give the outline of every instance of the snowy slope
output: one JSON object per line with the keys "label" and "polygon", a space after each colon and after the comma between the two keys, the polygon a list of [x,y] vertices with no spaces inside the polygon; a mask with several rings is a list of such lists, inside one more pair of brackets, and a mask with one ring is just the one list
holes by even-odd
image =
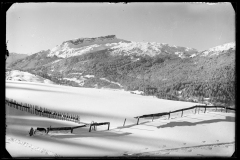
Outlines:
{"label": "snowy slope", "polygon": [[232,43],[228,43],[214,47],[202,52],[200,55],[201,56],[212,56],[221,54],[223,51],[227,51],[227,50],[231,49],[235,50],[235,42],[230,42]]}
{"label": "snowy slope", "polygon": [[20,81],[35,82],[42,83],[53,84],[55,83],[47,79],[43,78],[39,76],[34,75],[30,73],[17,70],[13,70],[11,71],[6,72],[6,80],[16,81]]}

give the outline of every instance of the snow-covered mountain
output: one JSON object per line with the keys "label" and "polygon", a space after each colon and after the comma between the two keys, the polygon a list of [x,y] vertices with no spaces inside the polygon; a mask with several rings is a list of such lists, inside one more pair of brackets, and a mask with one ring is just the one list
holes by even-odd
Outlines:
{"label": "snow-covered mountain", "polygon": [[131,41],[128,41],[116,38],[116,36],[114,35],[108,35],[108,36],[93,38],[82,38],[70,40],[64,42],[60,45],[58,45],[52,49],[51,49],[49,55],[48,53],[48,57],[52,57],[55,56],[63,58],[66,58],[80,55],[91,52],[111,48],[112,43],[113,44],[117,44],[119,42],[123,42],[127,43]]}
{"label": "snow-covered mountain", "polygon": [[36,75],[34,75],[30,73],[17,70],[13,70],[11,71],[7,71],[6,74],[6,80],[17,81],[22,81],[33,82],[42,83],[53,84],[55,83],[49,80]]}
{"label": "snow-covered mountain", "polygon": [[66,58],[76,56],[95,51],[103,50],[107,50],[106,49],[110,51],[112,55],[136,55],[138,56],[143,55],[147,55],[152,57],[157,55],[160,54],[174,54],[181,58],[185,58],[190,56],[193,54],[199,52],[195,49],[186,47],[172,46],[165,43],[147,42],[136,42],[119,39],[114,35],[109,36],[93,38],[82,38],[66,41],[59,45],[53,48],[48,55],[48,57],[52,57],[55,56],[63,58]]}
{"label": "snow-covered mountain", "polygon": [[174,46],[169,45],[165,43],[149,42],[138,42],[124,43],[120,42],[116,44],[113,44],[111,48],[110,49],[112,50],[112,54],[116,54],[131,55],[136,55],[138,56],[143,55],[147,55],[151,57],[153,57],[160,54],[174,54],[181,58],[185,58],[192,54],[193,53],[197,52],[197,50],[192,48]]}
{"label": "snow-covered mountain", "polygon": [[[118,38],[114,35],[94,38],[82,38],[66,41],[59,45],[51,49],[33,54],[10,65],[8,69],[20,69],[35,74],[59,84],[77,87],[112,88],[116,89],[137,90],[143,91],[146,86],[158,87],[158,97],[175,99],[172,93],[176,93],[180,90],[185,89],[182,94],[183,99],[188,100],[189,96],[193,97],[202,95],[206,97],[213,96],[212,100],[219,101],[226,103],[233,103],[235,93],[234,89],[235,65],[235,43],[230,43],[214,47],[199,53],[196,49],[171,45],[165,43],[149,42],[136,42],[123,40]],[[216,92],[218,86],[222,86],[222,91]],[[16,78],[19,80],[19,76],[13,76]],[[200,90],[198,86],[202,86]],[[204,91],[209,89],[209,92]]]}
{"label": "snow-covered mountain", "polygon": [[232,43],[228,43],[214,47],[204,51],[199,54],[201,56],[213,56],[218,55],[222,53],[224,53],[224,51],[231,50],[229,49],[235,50],[235,42],[230,42]]}

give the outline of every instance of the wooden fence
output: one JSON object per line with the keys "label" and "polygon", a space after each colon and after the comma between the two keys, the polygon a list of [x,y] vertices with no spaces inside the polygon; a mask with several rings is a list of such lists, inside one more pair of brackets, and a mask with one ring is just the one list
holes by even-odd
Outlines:
{"label": "wooden fence", "polygon": [[[77,115],[66,113],[50,110],[46,108],[24,103],[19,103],[14,100],[6,98],[6,104],[11,107],[34,114],[41,116],[45,116],[45,117],[57,119],[70,121],[78,123],[80,123],[80,117],[81,116]],[[151,117],[153,122],[154,117],[159,117],[163,116],[168,115],[168,120],[170,117],[172,112],[173,113],[181,112],[181,118],[183,115],[184,111],[195,109],[195,113],[196,115],[198,109],[198,113],[201,108],[204,109],[204,113],[206,113],[206,109],[209,108],[213,108],[216,112],[219,108],[221,112],[225,110],[226,114],[229,111],[236,111],[234,110],[236,109],[223,106],[209,106],[198,105],[187,108],[181,109],[180,109],[173,111],[157,113],[152,114],[148,114],[140,116],[135,117],[133,117],[137,119],[137,126],[139,123],[139,119],[142,118],[147,118]],[[94,123],[88,124],[90,125],[89,132],[91,132],[92,128],[101,125],[108,125],[108,129],[109,131],[110,123],[111,122],[103,122],[101,123]],[[71,134],[74,127],[59,127],[57,128],[48,128],[47,127],[48,131],[59,130],[71,130]],[[125,126],[126,118],[125,118],[123,126]],[[80,127],[86,127],[87,125],[84,125]],[[77,126],[74,128],[79,128],[79,126]]]}
{"label": "wooden fence", "polygon": [[94,129],[95,130],[96,130],[96,126],[104,125],[108,125],[108,129],[109,131],[110,123],[111,122],[104,122],[98,123],[94,122],[90,124],[89,132],[91,132],[92,128],[93,125]]}
{"label": "wooden fence", "polygon": [[73,130],[73,129],[85,127],[87,127],[87,124],[84,125],[71,127],[56,127],[52,128],[52,127],[47,128],[47,133],[49,133],[49,131],[55,131],[66,130],[70,130],[72,134]]}
{"label": "wooden fence", "polygon": [[25,103],[20,103],[12,99],[10,99],[6,98],[5,103],[9,106],[19,110],[23,111],[40,116],[56,119],[70,121],[74,122],[79,124],[80,122],[80,116],[75,114],[72,114],[61,112],[56,111],[34,105],[29,104]]}
{"label": "wooden fence", "polygon": [[220,109],[221,113],[224,109],[226,113],[229,111],[235,111],[235,109],[233,108],[231,108],[223,106],[205,106],[197,105],[192,107],[177,110],[173,111],[165,112],[150,114],[134,117],[134,118],[138,119],[137,120],[137,126],[139,123],[139,119],[142,118],[147,118],[151,117],[153,122],[154,117],[159,117],[163,116],[168,115],[168,120],[170,117],[171,113],[181,112],[181,118],[183,115],[184,111],[188,110],[195,109],[195,114],[197,113],[197,109],[199,113],[199,109],[202,108],[204,109],[204,113],[206,113],[206,109],[208,108],[212,108],[215,109],[216,112],[219,108]]}

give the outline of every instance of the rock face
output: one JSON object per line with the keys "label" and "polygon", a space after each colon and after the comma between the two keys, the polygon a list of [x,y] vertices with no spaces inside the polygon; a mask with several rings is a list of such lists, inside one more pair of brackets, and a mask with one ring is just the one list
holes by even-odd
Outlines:
{"label": "rock face", "polygon": [[115,44],[120,42],[129,43],[130,41],[123,40],[119,39],[114,35],[110,35],[108,36],[93,38],[81,38],[73,40],[69,40],[64,42],[60,45],[57,46],[52,49],[51,50],[49,55],[48,53],[48,57],[51,57],[55,55],[58,57],[65,58],[76,56],[91,52],[96,51],[107,49],[111,47],[111,44]]}
{"label": "rock face", "polygon": [[66,41],[64,42],[60,45],[53,48],[48,55],[48,57],[57,56],[57,57],[66,58],[81,55],[87,53],[97,51],[109,49],[113,55],[133,55],[142,56],[147,55],[152,57],[157,55],[160,54],[175,54],[181,58],[185,58],[190,56],[195,53],[197,53],[197,50],[192,48],[175,46],[171,46],[167,44],[163,43],[149,42],[135,42],[119,39],[114,35],[110,35],[108,36],[93,38],[81,38],[73,40]]}

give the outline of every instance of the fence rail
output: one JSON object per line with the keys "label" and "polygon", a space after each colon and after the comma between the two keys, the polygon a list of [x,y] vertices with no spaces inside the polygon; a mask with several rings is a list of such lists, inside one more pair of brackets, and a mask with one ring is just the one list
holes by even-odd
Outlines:
{"label": "fence rail", "polygon": [[70,130],[72,134],[73,130],[73,129],[85,127],[87,127],[87,124],[84,125],[72,127],[56,127],[52,128],[52,127],[47,128],[47,133],[50,131],[55,131],[66,130]]}
{"label": "fence rail", "polygon": [[[34,114],[41,116],[45,116],[45,117],[63,120],[71,121],[75,122],[79,124],[80,122],[80,116],[78,115],[66,113],[50,110],[46,108],[33,105],[25,103],[19,103],[12,99],[10,99],[6,98],[6,104],[10,106],[11,107]],[[182,112],[181,115],[182,118],[184,111],[195,109],[195,115],[197,112],[197,108],[199,113],[199,109],[203,108],[205,113],[207,108],[213,108],[217,110],[217,109],[221,109],[221,113],[222,112],[223,108],[227,114],[228,110],[232,110],[235,111],[235,108],[233,108],[222,106],[209,106],[197,105],[187,108],[185,108],[167,112],[156,113],[143,115],[135,117],[133,117],[137,119],[137,126],[140,118],[146,118],[151,117],[153,122],[154,117],[159,117],[163,116],[168,115],[168,120],[170,117],[172,112],[173,113]],[[94,122],[96,123],[86,124],[82,126],[70,127],[49,128],[48,127],[48,131],[55,130],[71,130],[71,134],[72,132],[72,130],[76,128],[85,127],[88,125],[90,125],[89,132],[91,132],[93,126],[94,128],[100,125],[108,125],[108,129],[109,131],[110,123],[111,122],[106,122],[98,123]],[[127,118],[125,118],[123,126],[125,125],[126,119]]]}
{"label": "fence rail", "polygon": [[170,117],[171,113],[182,112],[181,117],[183,116],[183,112],[187,110],[195,109],[195,114],[197,111],[197,109],[204,108],[204,113],[205,113],[207,108],[213,108],[217,110],[217,109],[221,109],[221,112],[223,108],[227,114],[228,110],[232,110],[235,111],[235,108],[233,108],[222,106],[209,106],[197,105],[195,106],[194,106],[187,108],[175,110],[173,111],[165,112],[150,114],[148,114],[140,116],[135,117],[133,117],[137,119],[137,126],[139,122],[140,117],[141,118],[146,118],[151,117],[153,121],[154,117],[159,117],[161,116],[168,115],[168,120]]}

